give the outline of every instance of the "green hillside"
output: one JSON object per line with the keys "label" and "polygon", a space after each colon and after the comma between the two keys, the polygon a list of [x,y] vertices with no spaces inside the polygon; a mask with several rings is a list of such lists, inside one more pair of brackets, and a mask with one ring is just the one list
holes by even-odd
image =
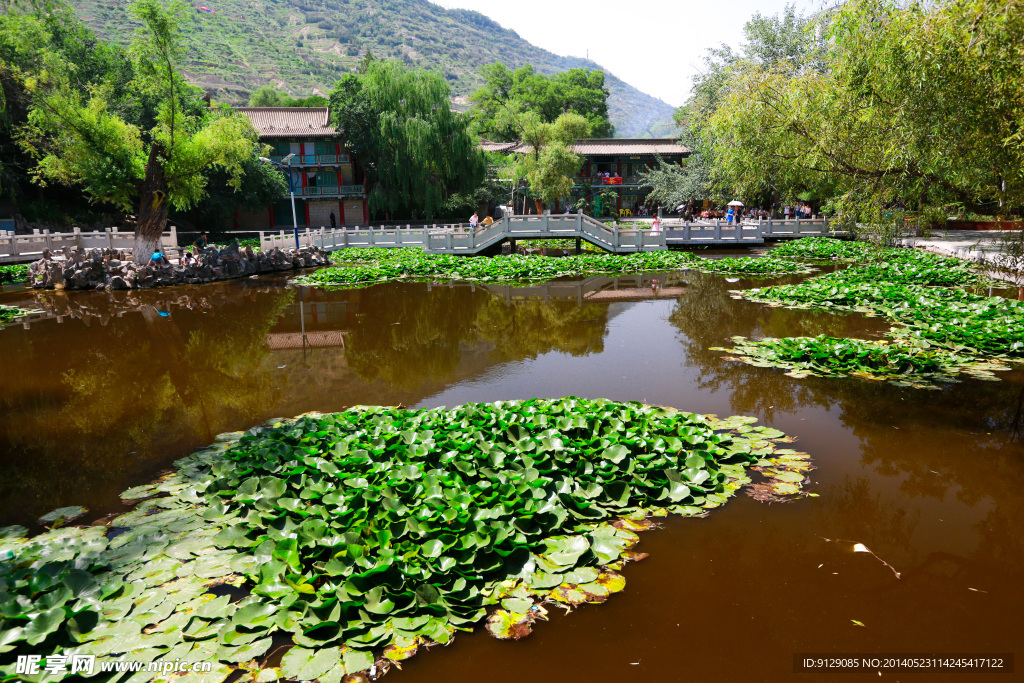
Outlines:
{"label": "green hillside", "polygon": [[[237,104],[247,101],[249,92],[269,83],[296,95],[325,94],[342,74],[351,71],[368,49],[377,57],[393,57],[442,72],[461,102],[480,84],[479,68],[498,60],[514,68],[531,62],[543,74],[579,67],[601,68],[585,59],[561,57],[533,45],[480,13],[466,10],[447,10],[426,0],[198,0],[193,23],[187,27],[191,56],[185,72],[191,81],[214,93],[215,99]],[[670,135],[672,107],[641,92],[606,72],[610,93],[609,114],[618,136]],[[130,40],[131,24],[126,3],[103,0],[71,0],[82,20],[105,38],[124,44]],[[201,12],[198,7],[205,6],[217,13]]]}

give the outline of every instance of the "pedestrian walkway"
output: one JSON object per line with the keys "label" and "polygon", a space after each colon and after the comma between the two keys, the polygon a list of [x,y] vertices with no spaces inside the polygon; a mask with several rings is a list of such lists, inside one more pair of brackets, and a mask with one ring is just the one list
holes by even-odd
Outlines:
{"label": "pedestrian walkway", "polygon": [[902,239],[903,246],[920,248],[931,252],[991,265],[997,267],[986,270],[993,277],[1011,282],[1019,286],[1024,284],[1024,274],[1014,275],[1005,271],[1010,260],[1004,253],[1007,239],[1022,239],[1020,233],[1008,231],[990,230],[983,231],[973,230],[947,230],[935,231],[931,237],[906,237]]}

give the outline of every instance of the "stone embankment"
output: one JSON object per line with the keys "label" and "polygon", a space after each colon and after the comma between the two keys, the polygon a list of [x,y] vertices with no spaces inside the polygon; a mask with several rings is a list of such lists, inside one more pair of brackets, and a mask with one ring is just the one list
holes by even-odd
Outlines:
{"label": "stone embankment", "polygon": [[254,251],[249,247],[239,248],[236,242],[222,249],[209,248],[197,254],[192,262],[187,264],[139,265],[130,260],[130,251],[105,249],[82,250],[63,249],[63,259],[58,259],[45,250],[42,259],[30,264],[29,285],[39,289],[99,289],[124,290],[186,284],[195,284],[309,267],[330,265],[330,255],[317,247],[303,247],[297,251],[293,249],[286,251],[276,248],[266,252]]}

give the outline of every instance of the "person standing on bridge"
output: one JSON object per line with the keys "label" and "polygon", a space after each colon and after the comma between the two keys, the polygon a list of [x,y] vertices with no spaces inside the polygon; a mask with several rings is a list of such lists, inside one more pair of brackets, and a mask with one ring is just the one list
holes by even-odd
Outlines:
{"label": "person standing on bridge", "polygon": [[470,230],[474,230],[477,228],[479,220],[478,213],[474,212],[469,220]]}

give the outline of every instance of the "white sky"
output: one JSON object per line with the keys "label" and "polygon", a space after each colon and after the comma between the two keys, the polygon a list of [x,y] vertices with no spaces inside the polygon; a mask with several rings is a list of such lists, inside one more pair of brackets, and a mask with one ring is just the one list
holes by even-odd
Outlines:
{"label": "white sky", "polygon": [[[588,57],[624,81],[675,106],[681,105],[687,97],[692,75],[696,72],[706,48],[726,43],[736,47],[741,42],[743,25],[756,11],[768,16],[784,10],[787,0],[718,0],[711,2],[667,0],[515,0],[504,2],[489,0],[432,0],[443,7],[472,9],[486,15],[535,45],[564,56]],[[805,0],[794,0],[798,10],[807,13],[816,4]]]}

